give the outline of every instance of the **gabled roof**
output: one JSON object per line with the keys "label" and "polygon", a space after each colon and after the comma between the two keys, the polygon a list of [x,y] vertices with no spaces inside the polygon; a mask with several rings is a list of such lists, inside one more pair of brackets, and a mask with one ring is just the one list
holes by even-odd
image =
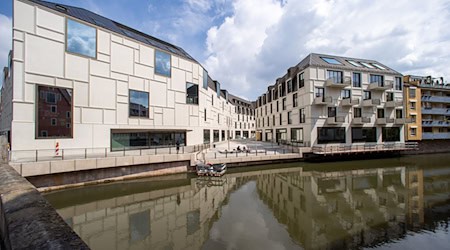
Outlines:
{"label": "gabled roof", "polygon": [[27,0],[40,5],[69,16],[116,33],[125,36],[156,48],[176,55],[196,62],[196,60],[180,47],[174,45],[139,31],[114,21],[82,8],[66,5],[44,1],[36,0]]}

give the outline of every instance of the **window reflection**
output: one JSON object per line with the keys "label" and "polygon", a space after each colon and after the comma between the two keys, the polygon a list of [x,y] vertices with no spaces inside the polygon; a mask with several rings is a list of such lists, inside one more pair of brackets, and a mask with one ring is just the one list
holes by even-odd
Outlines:
{"label": "window reflection", "polygon": [[155,52],[155,73],[161,75],[169,77],[171,76],[171,59],[170,54],[157,50]]}
{"label": "window reflection", "polygon": [[186,83],[186,103],[189,104],[197,104],[199,103],[198,98],[198,85],[193,83],[188,83],[190,82]]}
{"label": "window reflection", "polygon": [[54,138],[72,138],[72,133],[71,125],[72,123],[71,115],[72,109],[72,91],[71,89],[43,86],[38,86],[38,98],[37,107],[38,111],[37,120],[37,138],[45,138],[49,137]]}
{"label": "window reflection", "polygon": [[78,54],[90,57],[96,57],[96,30],[95,28],[75,21],[68,18],[67,23],[67,51],[69,52]]}
{"label": "window reflection", "polygon": [[131,242],[136,242],[141,241],[148,237],[150,234],[150,220],[149,211],[148,210],[138,213],[132,214],[129,216],[130,232],[130,238]]}
{"label": "window reflection", "polygon": [[149,94],[146,92],[136,91],[134,90],[130,90],[129,103],[130,101],[129,108],[129,116],[134,117],[149,117]]}

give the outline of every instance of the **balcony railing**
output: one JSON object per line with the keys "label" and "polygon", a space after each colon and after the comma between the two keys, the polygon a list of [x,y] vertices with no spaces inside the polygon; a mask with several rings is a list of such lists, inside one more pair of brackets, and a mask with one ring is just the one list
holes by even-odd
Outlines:
{"label": "balcony railing", "polygon": [[342,99],[341,104],[341,106],[351,106],[358,105],[360,102],[361,101],[357,98],[344,98],[346,99]]}
{"label": "balcony railing", "polygon": [[389,123],[394,123],[394,119],[392,118],[377,118],[376,120],[376,124],[380,125],[391,124]]}
{"label": "balcony railing", "polygon": [[314,100],[313,104],[320,105],[329,105],[333,104],[333,100],[331,96],[326,97],[322,96],[316,96]]}
{"label": "balcony railing", "polygon": [[395,119],[394,123],[398,125],[406,124],[408,123],[412,123],[412,119],[410,118],[395,118]]}
{"label": "balcony railing", "polygon": [[450,108],[421,108],[422,114],[439,115],[450,115]]}
{"label": "balcony railing", "polygon": [[422,84],[424,83],[420,84],[419,83],[419,87],[426,88],[435,89],[439,89],[450,90],[450,85],[448,84],[442,85]]}
{"label": "balcony railing", "polygon": [[369,117],[355,117],[357,118],[353,118],[353,120],[352,120],[354,124],[362,124],[371,123],[371,118]]}
{"label": "balcony railing", "polygon": [[450,97],[446,96],[435,96],[423,95],[421,98],[422,101],[424,102],[428,102],[445,103],[450,103]]}
{"label": "balcony railing", "polygon": [[325,83],[325,86],[330,87],[343,88],[351,85],[351,77],[344,77],[341,82],[338,81],[342,79],[333,78],[332,76],[332,78],[328,78]]}
{"label": "balcony railing", "polygon": [[386,107],[389,108],[402,107],[403,105],[403,101],[401,100],[391,100],[386,102]]}
{"label": "balcony railing", "polygon": [[426,132],[422,133],[422,139],[426,140],[443,139],[450,139],[450,134],[449,132],[445,133],[435,133]]}
{"label": "balcony railing", "polygon": [[373,82],[369,84],[369,89],[372,90],[379,90],[383,91],[388,89],[392,89],[393,87],[393,81],[387,80],[386,80],[382,82]]}
{"label": "balcony railing", "polygon": [[327,119],[327,123],[330,124],[341,124],[345,122],[345,117],[343,116],[336,116],[334,117],[328,117]]}
{"label": "balcony railing", "polygon": [[441,121],[427,120],[423,120],[422,123],[422,127],[450,127],[450,121]]}
{"label": "balcony railing", "polygon": [[377,106],[381,104],[381,100],[379,99],[365,99],[367,100],[363,100],[362,105],[366,107],[371,106]]}

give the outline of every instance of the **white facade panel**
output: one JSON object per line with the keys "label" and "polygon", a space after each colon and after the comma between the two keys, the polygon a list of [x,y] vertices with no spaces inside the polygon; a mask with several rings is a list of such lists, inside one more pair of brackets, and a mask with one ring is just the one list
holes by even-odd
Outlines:
{"label": "white facade panel", "polygon": [[66,53],[66,68],[65,70],[66,74],[66,78],[86,82],[88,82],[89,78],[89,59],[82,57]]}
{"label": "white facade panel", "polygon": [[32,35],[26,34],[26,43],[25,68],[27,72],[36,73],[50,76],[63,77],[64,75],[64,44],[43,38]]}
{"label": "white facade panel", "polygon": [[50,30],[64,34],[65,32],[65,21],[64,17],[60,16],[44,10],[40,8],[37,8],[37,25]]}
{"label": "white facade panel", "polygon": [[134,70],[133,71],[134,61],[134,51],[132,48],[115,43],[112,43],[111,48],[111,70],[117,72],[125,74],[132,75]]}
{"label": "white facade panel", "polygon": [[116,81],[114,80],[92,76],[91,78],[89,92],[90,107],[116,109]]}

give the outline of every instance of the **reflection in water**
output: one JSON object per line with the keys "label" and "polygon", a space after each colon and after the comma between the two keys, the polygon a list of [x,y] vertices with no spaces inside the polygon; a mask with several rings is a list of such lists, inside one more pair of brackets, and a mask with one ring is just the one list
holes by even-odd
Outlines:
{"label": "reflection in water", "polygon": [[[408,157],[401,161],[394,159],[351,163],[346,166],[336,163],[318,165],[302,163],[295,167],[253,171],[242,173],[230,173],[220,179],[177,177],[159,182],[155,179],[106,185],[90,188],[68,190],[45,195],[66,221],[86,242],[92,249],[303,249],[340,249],[374,247],[401,249],[410,248],[446,248],[450,242],[448,227],[450,211],[450,166],[433,166],[432,158],[441,157],[435,161],[441,164],[449,162],[450,156],[428,156],[427,160],[421,163],[422,157]],[[385,166],[369,168],[370,164],[381,165]]]}

